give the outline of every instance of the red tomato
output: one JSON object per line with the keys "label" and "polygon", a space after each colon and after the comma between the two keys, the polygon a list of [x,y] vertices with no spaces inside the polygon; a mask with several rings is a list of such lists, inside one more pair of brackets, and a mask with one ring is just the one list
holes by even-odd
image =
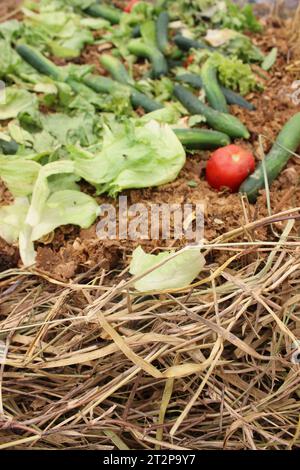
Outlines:
{"label": "red tomato", "polygon": [[192,54],[188,56],[184,62],[184,67],[186,68],[194,62],[195,56]]}
{"label": "red tomato", "polygon": [[229,145],[218,149],[211,155],[206,167],[206,178],[210,186],[218,190],[222,188],[228,188],[234,192],[238,190],[241,184],[255,169],[255,160],[251,152],[237,145]]}
{"label": "red tomato", "polygon": [[138,3],[140,1],[138,0],[130,0],[124,8],[124,12],[129,13],[130,13],[134,5]]}

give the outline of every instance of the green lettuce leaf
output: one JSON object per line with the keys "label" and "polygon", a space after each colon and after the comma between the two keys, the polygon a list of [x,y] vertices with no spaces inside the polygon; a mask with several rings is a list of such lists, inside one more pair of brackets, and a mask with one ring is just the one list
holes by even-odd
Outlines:
{"label": "green lettuce leaf", "polygon": [[4,206],[0,207],[0,237],[4,239],[8,243],[12,244],[18,242],[19,234],[22,229],[24,224],[27,211],[29,207],[29,202],[27,198],[17,198],[12,205]]}
{"label": "green lettuce leaf", "polygon": [[130,273],[135,276],[140,276],[158,265],[158,267],[141,278],[134,283],[135,289],[142,292],[153,291],[159,291],[167,289],[172,289],[183,288],[187,286],[196,278],[203,268],[205,264],[205,260],[199,248],[189,247],[184,249],[177,253],[163,252],[156,255],[146,254],[140,246],[133,251],[130,267]]}
{"label": "green lettuce leaf", "polygon": [[19,36],[23,29],[23,24],[19,21],[15,19],[11,20],[9,20],[0,24],[0,35],[9,42],[13,40],[15,38]]}
{"label": "green lettuce leaf", "polygon": [[72,161],[63,160],[49,163],[41,167],[37,178],[34,186],[31,200],[31,204],[26,218],[26,223],[34,227],[39,223],[42,216],[43,210],[47,200],[50,195],[51,190],[48,183],[48,177],[55,175],[59,175],[69,173],[74,173],[74,165]]}
{"label": "green lettuce leaf", "polygon": [[[74,176],[74,165],[72,161],[57,161],[41,166],[32,161],[23,160],[21,169],[15,169],[15,181],[22,182],[24,167],[38,165],[39,169],[38,175],[35,174],[35,185],[29,188],[32,193],[31,200],[16,198],[14,204],[10,206],[5,206],[0,209],[0,236],[10,243],[19,241],[19,246],[21,258],[25,266],[33,264],[35,260],[35,254],[33,242],[46,235],[61,225],[72,224],[78,225],[82,228],[88,228],[95,220],[99,212],[98,204],[94,198],[75,189],[66,189],[53,192],[61,183],[66,187],[74,187],[75,182],[78,178]],[[27,191],[23,188],[20,192],[29,192],[28,186]],[[18,162],[15,158],[14,167]],[[1,169],[1,178],[3,174]]]}
{"label": "green lettuce leaf", "polygon": [[31,109],[37,107],[37,99],[35,95],[31,93],[26,90],[17,88],[12,86],[5,89],[5,96],[4,103],[0,105],[0,120],[4,120],[17,117],[19,113],[23,112],[27,109]]}
{"label": "green lettuce leaf", "polygon": [[58,227],[63,225],[70,224],[78,225],[82,228],[89,228],[95,220],[98,213],[98,204],[93,198],[82,192],[71,190],[62,190],[53,193],[48,199],[43,209],[39,223],[33,227],[31,235],[31,241],[35,241],[48,234]]}
{"label": "green lettuce leaf", "polygon": [[69,146],[70,157],[74,162],[75,173],[97,187],[99,193],[107,192],[113,196],[125,189],[157,186],[171,182],[175,179],[185,163],[185,152],[180,142],[170,127],[166,125],[161,125],[155,121],[144,123],[138,120],[132,120],[123,124],[116,124],[112,127],[106,126],[103,138],[102,150],[94,155],[79,148]]}
{"label": "green lettuce leaf", "polygon": [[177,123],[178,122],[180,118],[180,114],[176,108],[170,105],[165,107],[146,114],[141,118],[141,122],[147,122],[155,120],[156,121],[160,123],[173,124]]}
{"label": "green lettuce leaf", "polygon": [[[94,41],[92,30],[100,26],[99,21],[86,21],[79,15],[65,5],[58,4],[55,2],[50,3],[40,2],[38,11],[34,8],[23,8],[25,29],[23,33],[23,37],[27,43],[34,45],[38,45],[39,49],[43,50],[45,49],[58,57],[71,59],[79,56],[83,47],[87,44],[92,44]],[[108,27],[108,23],[102,20],[101,25],[102,28]]]}
{"label": "green lettuce leaf", "polygon": [[10,156],[9,158],[0,157],[0,177],[4,182],[14,197],[22,197],[31,195],[41,167],[41,165],[34,161],[29,160],[22,158],[14,157]]}
{"label": "green lettuce leaf", "polygon": [[236,91],[240,92],[241,95],[245,95],[251,91],[260,89],[260,86],[255,77],[253,73],[249,64],[246,64],[236,57],[226,57],[218,53],[214,53],[209,60],[215,65],[218,71],[220,81],[224,86]]}

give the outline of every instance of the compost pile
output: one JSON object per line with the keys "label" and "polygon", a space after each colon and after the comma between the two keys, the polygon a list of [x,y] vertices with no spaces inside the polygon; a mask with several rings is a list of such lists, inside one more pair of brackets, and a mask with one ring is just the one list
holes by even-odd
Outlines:
{"label": "compost pile", "polygon": [[[45,0],[16,2],[3,11],[0,26],[0,74],[6,90],[1,90],[0,119],[0,449],[232,449],[295,449],[300,445],[299,300],[299,146],[300,141],[299,34],[300,12],[285,20],[276,8],[259,21],[250,6],[239,7],[230,1],[207,0],[94,2],[90,0]],[[118,195],[127,195],[128,205],[204,203],[205,231],[201,246],[185,251],[185,238],[127,240],[117,237],[100,241],[96,231],[101,203],[118,207]],[[223,184],[228,167],[209,176],[211,152],[234,144],[233,161],[238,151],[254,159],[244,175],[234,175],[234,184]]]}

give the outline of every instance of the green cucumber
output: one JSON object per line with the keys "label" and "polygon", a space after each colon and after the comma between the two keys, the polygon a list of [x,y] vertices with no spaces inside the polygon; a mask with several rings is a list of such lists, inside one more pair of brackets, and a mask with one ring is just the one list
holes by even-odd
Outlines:
{"label": "green cucumber", "polygon": [[132,39],[128,44],[128,49],[130,53],[138,57],[141,57],[149,59],[152,65],[152,72],[153,78],[158,78],[168,73],[168,66],[165,58],[161,51],[153,46],[148,46],[150,45],[144,43],[141,39]]}
{"label": "green cucumber", "polygon": [[169,42],[168,36],[169,20],[169,15],[167,11],[162,11],[159,15],[156,22],[156,40],[158,48],[164,55],[168,55],[168,52],[169,54],[171,48]]}
{"label": "green cucumber", "polygon": [[[134,81],[132,80],[122,62],[116,58],[109,55],[102,55],[99,60],[106,70],[110,72],[114,79],[118,82],[129,86],[131,90],[131,102],[134,108],[142,107],[146,112],[151,112],[161,108],[164,106],[159,103],[153,100],[144,94],[134,89]],[[111,81],[114,85],[116,82],[105,77],[99,77],[101,80],[105,79],[110,82],[103,83],[103,89],[107,84],[108,94],[112,89],[112,85],[109,84]]]}
{"label": "green cucumber", "polygon": [[90,74],[90,75],[83,77],[82,82],[87,86],[95,91],[99,93],[113,93],[120,89],[120,87],[117,83],[117,82],[107,77],[98,76]]}
{"label": "green cucumber", "polygon": [[18,143],[13,140],[9,141],[8,141],[1,139],[0,140],[0,152],[4,154],[5,155],[15,155],[17,152],[19,147]]}
{"label": "green cucumber", "polygon": [[84,83],[72,78],[67,78],[66,82],[68,83],[68,84],[76,94],[80,95],[82,93],[88,93],[90,90],[91,92],[90,87],[89,87]]}
{"label": "green cucumber", "polygon": [[188,149],[202,149],[202,150],[219,148],[230,144],[230,138],[226,134],[219,132],[211,130],[203,129],[176,129],[172,129],[184,147]]}
{"label": "green cucumber", "polygon": [[245,109],[252,111],[256,109],[254,105],[250,102],[243,98],[242,96],[227,88],[221,87],[221,89],[225,97],[228,104],[232,105],[236,105]]}
{"label": "green cucumber", "polygon": [[39,72],[52,78],[59,81],[64,81],[65,77],[58,66],[42,55],[39,51],[32,47],[25,44],[20,44],[16,46],[16,50],[21,57],[34,68]]}
{"label": "green cucumber", "polygon": [[130,85],[133,84],[133,81],[124,65],[123,64],[120,60],[116,58],[111,55],[105,54],[104,54],[100,56],[99,60],[101,64],[105,69],[107,71],[108,71],[115,80],[121,83]]}
{"label": "green cucumber", "polygon": [[94,17],[98,17],[103,18],[107,20],[112,24],[116,24],[120,23],[121,17],[122,15],[122,11],[112,6],[105,5],[105,4],[96,3],[91,5],[83,11],[87,14]]}
{"label": "green cucumber", "polygon": [[200,41],[194,40],[178,34],[174,37],[174,41],[177,46],[182,50],[185,51],[189,51],[191,48],[196,49],[206,49],[210,51],[215,51],[216,49],[211,47]]}
{"label": "green cucumber", "polygon": [[[296,113],[293,117],[289,119],[283,127],[270,151],[264,160],[264,164],[269,184],[271,184],[277,177],[286,165],[293,152],[295,152],[300,145],[300,113]],[[255,202],[259,193],[259,191],[265,187],[265,183],[263,163],[261,161],[256,169],[241,185],[239,191],[246,194],[250,202]]]}
{"label": "green cucumber", "polygon": [[203,103],[193,94],[181,85],[175,85],[174,90],[174,95],[191,114],[199,114],[204,116],[209,126],[216,130],[224,133],[233,138],[243,138],[248,139],[250,135],[247,129],[241,121],[235,117],[229,114],[222,113],[211,108]]}
{"label": "green cucumber", "polygon": [[[83,83],[95,91],[99,93],[113,93],[120,90],[120,84],[112,79],[105,77],[93,75],[89,75],[83,79]],[[162,108],[163,106],[142,93],[130,87],[131,91],[131,97],[130,95],[132,106],[135,108],[141,107],[147,112],[151,112]]]}
{"label": "green cucumber", "polygon": [[[16,49],[24,60],[41,73],[60,81],[66,81],[76,93],[83,92],[87,87],[98,93],[112,93],[120,90],[120,85],[115,81],[109,78],[93,75],[89,75],[83,78],[82,83],[65,76],[58,67],[33,48],[26,45],[19,45]],[[145,95],[131,88],[131,99],[132,105],[136,108],[140,106],[143,107],[146,112],[150,112],[162,108],[163,106]],[[125,82],[124,85],[129,86]]]}
{"label": "green cucumber", "polygon": [[207,60],[202,67],[201,72],[201,77],[206,96],[209,103],[214,109],[224,113],[228,113],[227,103],[223,93],[219,85],[217,77],[217,70],[213,64],[208,60]]}
{"label": "green cucumber", "polygon": [[159,109],[163,108],[163,105],[153,100],[146,95],[136,90],[131,89],[131,102],[133,107],[135,108],[142,107],[146,112],[146,113],[158,110]]}
{"label": "green cucumber", "polygon": [[[221,89],[225,97],[228,104],[233,104],[249,110],[254,110],[255,106],[240,95],[227,88],[220,86]],[[181,74],[175,77],[175,80],[184,83],[191,85],[194,89],[202,89],[203,83],[201,77],[195,74],[189,73]]]}

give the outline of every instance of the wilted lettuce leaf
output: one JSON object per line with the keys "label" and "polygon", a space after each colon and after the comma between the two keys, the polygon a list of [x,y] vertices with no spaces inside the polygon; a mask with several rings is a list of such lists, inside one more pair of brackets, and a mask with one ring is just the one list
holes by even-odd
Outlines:
{"label": "wilted lettuce leaf", "polygon": [[44,207],[51,193],[51,188],[49,185],[48,179],[50,176],[74,173],[74,165],[72,161],[63,160],[49,163],[41,167],[34,186],[32,194],[31,203],[26,219],[27,224],[33,227],[37,225],[40,221],[43,213]]}
{"label": "wilted lettuce leaf", "polygon": [[15,70],[17,66],[22,60],[20,57],[11,46],[9,42],[5,39],[0,39],[0,77],[2,78],[15,72]]}
{"label": "wilted lettuce leaf", "polygon": [[[41,166],[34,185],[30,203],[21,227],[18,227],[19,231],[19,243],[20,253],[22,260],[25,265],[33,264],[35,259],[35,254],[33,244],[34,241],[47,234],[59,226],[71,223],[79,226],[83,228],[88,228],[94,221],[98,213],[98,204],[93,198],[77,190],[65,190],[52,192],[55,186],[54,184],[55,177],[61,178],[63,174],[74,175],[74,167],[73,162],[64,160],[51,163]],[[16,235],[11,228],[10,233],[6,234],[6,238],[11,240],[12,234]],[[17,215],[20,211],[16,201],[12,207],[16,207]],[[13,209],[9,209],[9,215],[13,215]],[[52,176],[52,182],[49,180]]]}
{"label": "wilted lettuce leaf", "polygon": [[148,122],[154,120],[161,123],[172,124],[173,124],[177,123],[180,118],[180,114],[176,108],[171,105],[165,107],[146,114],[141,118],[141,122]]}
{"label": "wilted lettuce leaf", "polygon": [[257,47],[252,43],[251,39],[246,36],[241,34],[237,34],[234,38],[232,38],[224,48],[224,49],[228,54],[236,56],[244,62],[248,63],[249,62],[261,62],[264,58],[264,56],[258,47]]}
{"label": "wilted lettuce leaf", "polygon": [[17,88],[18,87],[6,87],[5,92],[5,102],[2,104],[0,104],[0,120],[4,120],[17,117],[19,113],[31,108],[35,108],[37,105],[37,100],[36,95],[31,93],[26,90]]}
{"label": "wilted lettuce leaf", "polygon": [[27,221],[28,217],[29,203],[28,199],[24,198],[17,198],[13,204],[8,206],[0,207],[0,236],[9,243],[14,243],[19,240],[20,255],[24,265],[27,266],[34,264],[35,260],[35,254],[33,242],[52,232],[56,228],[62,225],[69,224],[74,224],[84,228],[89,228],[94,221],[98,213],[98,206],[95,200],[91,197],[78,191],[67,190],[63,190],[52,193],[44,202],[40,218],[37,224],[31,226]]}
{"label": "wilted lettuce leaf", "polygon": [[[41,4],[39,13],[23,7],[25,30],[23,36],[27,43],[34,45],[38,44],[39,48],[43,49],[43,45],[47,47],[54,55],[64,58],[73,58],[79,56],[81,51],[85,44],[91,44],[93,41],[93,35],[89,29],[81,23],[81,17],[70,10],[59,9],[57,10],[44,8]],[[55,7],[55,3],[51,5]]]}
{"label": "wilted lettuce leaf", "polygon": [[135,276],[141,276],[150,269],[164,262],[163,264],[141,278],[134,283],[134,287],[139,291],[145,292],[150,291],[159,291],[167,289],[173,289],[186,287],[196,278],[203,268],[205,264],[205,260],[199,248],[190,247],[182,250],[176,254],[169,252],[163,252],[156,255],[146,254],[140,246],[133,251],[130,267],[130,273]]}
{"label": "wilted lettuce leaf", "polygon": [[23,24],[17,20],[13,19],[2,23],[0,25],[0,36],[2,36],[5,40],[9,42],[10,41],[21,33],[23,28]]}
{"label": "wilted lettuce leaf", "polygon": [[9,156],[9,158],[0,157],[0,176],[12,194],[12,195],[16,197],[20,197],[27,196],[32,194],[34,184],[37,178],[39,171],[41,167],[37,162],[21,158]]}
{"label": "wilted lettuce leaf", "polygon": [[36,110],[29,110],[19,115],[19,120],[11,122],[8,126],[10,136],[18,143],[33,149],[37,152],[52,152],[62,146],[73,144],[78,144],[82,146],[89,146],[98,143],[101,129],[101,125],[97,115],[89,112],[75,114],[71,116],[63,113],[43,114]]}
{"label": "wilted lettuce leaf", "polygon": [[78,143],[83,146],[88,146],[94,144],[99,140],[97,137],[97,117],[92,113],[86,113],[82,114],[78,114],[71,116],[61,113],[41,115],[41,120],[43,129],[50,133],[60,145],[65,145]]}
{"label": "wilted lettuce leaf", "polygon": [[74,160],[75,173],[97,187],[99,193],[107,192],[111,195],[115,195],[124,189],[149,187],[156,186],[171,182],[175,179],[185,163],[185,152],[180,142],[170,127],[166,125],[161,125],[155,121],[144,123],[138,120],[133,120],[123,124],[116,124],[110,127],[106,126],[103,138],[102,150],[94,155],[75,147],[69,147],[70,157]]}
{"label": "wilted lettuce leaf", "polygon": [[89,228],[95,220],[98,212],[98,204],[93,198],[82,192],[71,190],[61,190],[53,193],[45,203],[39,223],[32,228],[31,240],[34,241],[39,239],[61,225],[72,224],[80,226],[82,228]]}
{"label": "wilted lettuce leaf", "polygon": [[[0,176],[16,198],[28,196],[28,209],[25,217],[17,218],[20,212],[19,201],[15,199],[15,204],[3,212],[3,218],[12,217],[12,221],[6,231],[2,228],[2,237],[10,242],[16,239],[18,231],[19,246],[22,260],[25,265],[33,264],[35,257],[33,242],[61,225],[72,223],[87,228],[92,224],[98,213],[98,206],[96,200],[81,192],[77,183],[81,177],[95,186],[99,193],[107,192],[113,196],[123,189],[157,186],[174,180],[185,163],[185,152],[180,142],[170,127],[152,120],[134,119],[117,120],[115,116],[109,115],[98,122],[99,128],[104,129],[103,135],[98,134],[98,142],[86,149],[82,147],[68,144],[74,139],[78,143],[81,139],[80,130],[83,126],[78,116],[50,115],[43,115],[35,110],[23,113],[20,121],[13,121],[9,126],[9,130],[21,144],[20,155],[0,157]],[[44,148],[44,152],[30,154],[29,146]],[[91,120],[89,124],[91,135],[95,116],[86,114]],[[89,139],[88,135],[81,140]]]}
{"label": "wilted lettuce leaf", "polygon": [[4,206],[0,207],[0,235],[6,242],[11,244],[17,242],[19,237],[19,234],[23,227],[27,211],[29,206],[29,202],[27,198],[17,198],[12,205]]}

